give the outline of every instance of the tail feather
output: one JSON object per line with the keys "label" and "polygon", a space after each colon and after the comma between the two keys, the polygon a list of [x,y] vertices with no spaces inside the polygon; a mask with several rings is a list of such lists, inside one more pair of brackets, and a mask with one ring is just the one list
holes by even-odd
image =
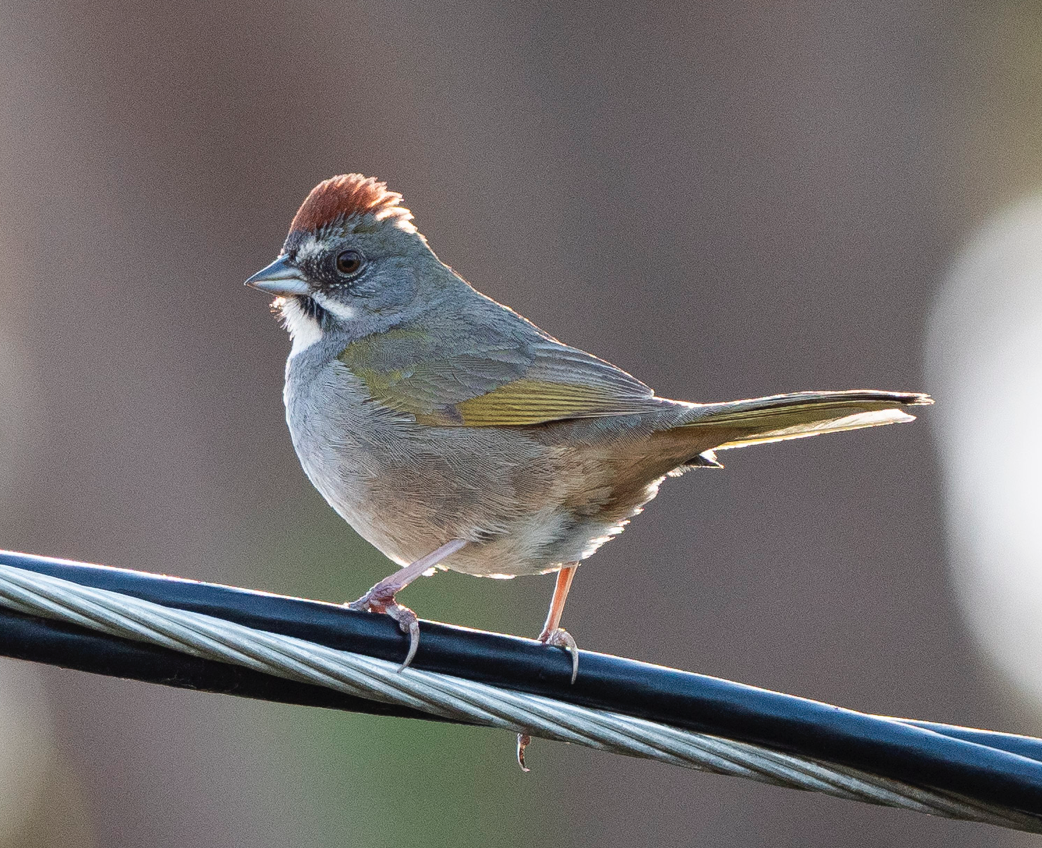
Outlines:
{"label": "tail feather", "polygon": [[914,420],[904,409],[908,407],[932,404],[932,399],[927,394],[866,390],[845,391],[812,391],[700,406],[693,420],[683,425],[683,429],[709,429],[720,432],[723,440],[715,449],[728,449],[785,440]]}

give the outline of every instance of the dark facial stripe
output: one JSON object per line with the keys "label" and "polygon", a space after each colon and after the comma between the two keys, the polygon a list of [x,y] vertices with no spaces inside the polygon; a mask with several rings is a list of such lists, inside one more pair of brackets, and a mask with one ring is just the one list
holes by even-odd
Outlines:
{"label": "dark facial stripe", "polygon": [[328,317],[328,312],[312,298],[307,296],[295,296],[304,314],[313,319],[323,328]]}

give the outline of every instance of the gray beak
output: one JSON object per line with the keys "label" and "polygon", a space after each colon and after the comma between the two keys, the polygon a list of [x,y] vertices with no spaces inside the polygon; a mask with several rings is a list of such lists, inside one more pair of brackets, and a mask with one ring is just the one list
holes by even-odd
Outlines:
{"label": "gray beak", "polygon": [[278,296],[307,295],[310,290],[306,280],[298,269],[290,263],[287,257],[281,257],[252,276],[245,281],[246,285],[266,293]]}

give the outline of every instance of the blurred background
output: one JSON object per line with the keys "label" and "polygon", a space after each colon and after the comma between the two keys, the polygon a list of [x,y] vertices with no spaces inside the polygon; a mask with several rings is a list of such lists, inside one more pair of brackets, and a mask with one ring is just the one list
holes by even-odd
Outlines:
{"label": "blurred background", "polygon": [[[1038,535],[1042,451],[1034,441],[1042,390],[1042,7],[1021,3],[864,2],[651,4],[203,2],[0,2],[0,546],[337,601],[356,597],[389,570],[308,485],[289,444],[280,395],[287,338],[243,279],[275,257],[295,208],[320,178],[357,169],[399,189],[437,253],[478,287],[562,338],[620,364],[668,396],[710,401],[813,388],[928,389],[939,401],[920,423],[726,454],[727,469],[668,482],[644,516],[579,571],[564,621],[583,647],[704,672],[872,712],[1042,733],[1042,543]],[[536,741],[522,775],[508,734],[325,712],[171,690],[0,661],[0,846],[487,846],[658,845],[1007,846],[1039,843],[994,829],[863,806]],[[542,624],[554,577],[500,582],[444,573],[409,588],[407,603],[426,617],[533,636]]]}

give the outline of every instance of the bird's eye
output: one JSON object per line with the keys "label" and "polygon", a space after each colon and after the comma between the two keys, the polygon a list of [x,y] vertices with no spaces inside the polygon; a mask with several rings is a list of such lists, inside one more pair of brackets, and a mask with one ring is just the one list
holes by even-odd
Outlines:
{"label": "bird's eye", "polygon": [[362,254],[356,250],[346,250],[339,253],[336,258],[336,268],[339,273],[345,275],[351,275],[357,273],[361,268],[364,262]]}

